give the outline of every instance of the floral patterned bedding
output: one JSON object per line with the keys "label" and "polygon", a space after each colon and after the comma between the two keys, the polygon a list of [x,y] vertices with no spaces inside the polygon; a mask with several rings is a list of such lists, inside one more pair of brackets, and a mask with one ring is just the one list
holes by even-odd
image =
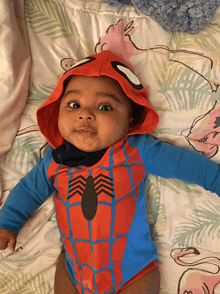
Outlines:
{"label": "floral patterned bedding", "polygon": [[[2,205],[13,187],[45,154],[48,144],[39,132],[35,116],[36,110],[49,96],[65,68],[65,64],[103,50],[110,49],[132,65],[139,78],[149,93],[149,99],[160,115],[160,123],[153,135],[163,141],[200,152],[212,160],[220,163],[220,99],[219,95],[220,71],[220,9],[210,24],[198,34],[192,35],[182,32],[168,32],[152,19],[136,12],[132,5],[118,11],[101,1],[73,0],[30,0],[20,1],[2,0],[0,4],[1,40],[0,70],[1,74],[0,117],[0,192]],[[147,208],[152,237],[158,250],[161,276],[161,294],[192,293],[220,293],[220,198],[196,185],[190,185],[174,179],[165,179],[150,175],[146,187]],[[0,252],[0,293],[34,293],[54,293],[53,285],[56,262],[61,250],[52,196],[30,218],[19,234],[16,252],[12,254],[8,249]]]}

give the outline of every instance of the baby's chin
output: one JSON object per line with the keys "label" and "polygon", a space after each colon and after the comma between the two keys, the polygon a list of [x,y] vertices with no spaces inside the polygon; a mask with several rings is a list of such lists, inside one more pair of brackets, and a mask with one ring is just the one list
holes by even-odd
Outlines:
{"label": "baby's chin", "polygon": [[84,152],[90,153],[97,152],[106,148],[110,146],[103,147],[99,146],[101,147],[95,146],[97,147],[90,146],[86,146],[75,144],[71,142],[67,141],[78,149]]}
{"label": "baby's chin", "polygon": [[106,148],[93,148],[95,149],[91,148],[78,148],[77,146],[78,149],[84,152],[91,153],[100,151],[101,150]]}
{"label": "baby's chin", "polygon": [[122,140],[125,136],[123,135],[124,136],[110,138],[109,140],[99,140],[98,136],[96,135],[93,136],[89,135],[87,136],[83,134],[83,136],[74,136],[72,140],[70,139],[72,138],[67,138],[70,140],[64,139],[67,141],[78,149],[84,152],[90,153],[97,152],[101,150],[105,149]]}

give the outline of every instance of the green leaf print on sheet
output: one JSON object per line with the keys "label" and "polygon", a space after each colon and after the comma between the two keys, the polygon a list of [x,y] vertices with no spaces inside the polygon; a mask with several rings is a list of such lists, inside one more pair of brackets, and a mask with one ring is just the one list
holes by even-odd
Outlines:
{"label": "green leaf print on sheet", "polygon": [[[190,34],[190,35],[186,33],[178,31],[172,32],[172,38],[170,38],[170,40],[169,45],[171,49],[175,49],[180,48],[188,50],[191,48],[195,51],[199,50],[201,53],[201,50],[206,52],[207,56],[211,56],[214,61],[214,66],[219,59],[220,39],[219,41],[220,27],[220,10],[216,14],[211,23],[206,26],[199,34]],[[193,64],[193,59],[192,62]]]}
{"label": "green leaf print on sheet", "polygon": [[158,183],[162,184],[160,185],[166,187],[172,190],[173,192],[177,194],[181,194],[181,190],[182,191],[189,193],[198,194],[198,195],[202,193],[202,192],[197,189],[196,186],[192,185],[188,185],[185,183],[179,180],[175,179],[167,179],[160,177],[158,177]]}
{"label": "green leaf print on sheet", "polygon": [[47,36],[49,36],[53,39],[63,38],[67,38],[73,35],[74,33],[73,27],[66,11],[65,6],[59,4],[53,1],[35,0],[25,1],[25,13],[27,25],[34,29],[36,33],[43,33]]}
{"label": "green leaf print on sheet", "polygon": [[155,241],[164,236],[163,232],[166,230],[166,222],[167,218],[166,213],[166,209],[164,204],[160,203],[160,198],[161,196],[159,188],[151,181],[147,179],[146,192],[147,212],[149,225],[152,239]]}
{"label": "green leaf print on sheet", "polygon": [[207,110],[213,105],[216,100],[216,93],[210,91],[210,88],[208,84],[203,82],[205,81],[197,74],[193,73],[190,69],[186,69],[180,76],[175,86],[172,82],[172,78],[169,77],[158,83],[160,87],[160,93],[163,93],[166,99],[169,104],[169,106],[172,111],[181,110],[189,110],[197,108]]}
{"label": "green leaf print on sheet", "polygon": [[[79,29],[83,25],[78,21],[74,22],[74,16],[70,19],[64,4],[63,6],[57,2],[50,0],[30,0],[25,2],[25,15],[27,26],[33,29],[36,34],[42,34],[48,38],[57,39],[73,37],[76,43],[74,47],[75,56],[77,56],[77,59],[82,59],[85,55],[93,54],[93,45],[90,44],[86,37],[84,38],[80,35]],[[68,13],[72,13],[71,9]]]}
{"label": "green leaf print on sheet", "polygon": [[184,247],[195,246],[200,244],[208,240],[220,237],[220,207],[214,205],[210,202],[205,203],[205,207],[198,208],[194,209],[189,213],[188,217],[177,226],[175,230],[175,236],[173,242],[173,246],[179,246]]}
{"label": "green leaf print on sheet", "polygon": [[169,105],[171,111],[180,110],[188,110],[196,108],[205,109],[209,109],[213,103],[217,99],[220,81],[219,79],[220,65],[219,61],[220,55],[220,43],[217,38],[220,32],[220,12],[215,17],[211,24],[198,34],[196,36],[181,32],[171,32],[167,46],[158,46],[158,52],[160,47],[164,49],[164,54],[157,54],[155,49],[155,53],[150,61],[152,71],[160,88],[159,92],[164,95]]}
{"label": "green leaf print on sheet", "polygon": [[51,85],[38,85],[38,86],[33,83],[32,84],[31,90],[29,90],[28,95],[27,103],[39,107],[43,104],[52,93],[55,88],[55,86]]}
{"label": "green leaf print on sheet", "polygon": [[[195,195],[200,195],[202,192],[195,187],[197,186],[192,185],[188,185],[181,181],[174,179],[167,179],[151,175],[147,181],[146,190],[146,197],[148,218],[151,234],[152,239],[155,241],[164,237],[164,235],[167,229],[167,216],[166,205],[161,202],[161,192],[168,188],[175,194],[181,194],[181,190],[187,193],[191,193]],[[180,233],[181,231],[181,225],[180,227]]]}
{"label": "green leaf print on sheet", "polygon": [[45,143],[41,137],[35,136],[29,133],[26,135],[17,136],[15,139],[12,147],[5,157],[4,162],[7,165],[11,168],[16,169],[20,171],[25,174],[31,170],[37,163],[40,160],[41,156],[40,152]]}
{"label": "green leaf print on sheet", "polygon": [[5,274],[1,273],[0,278],[0,293],[4,293],[29,294],[47,294],[52,293],[52,290],[49,282],[45,281],[43,274],[39,274],[34,277],[33,278],[31,274],[26,274],[21,271],[17,270],[19,271],[12,272],[11,274]]}

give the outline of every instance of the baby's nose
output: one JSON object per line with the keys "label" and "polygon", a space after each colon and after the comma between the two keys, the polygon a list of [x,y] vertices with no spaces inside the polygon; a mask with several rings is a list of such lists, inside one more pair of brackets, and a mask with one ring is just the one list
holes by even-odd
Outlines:
{"label": "baby's nose", "polygon": [[85,110],[81,111],[81,112],[78,117],[80,120],[94,120],[95,118],[94,114],[90,111],[88,110]]}

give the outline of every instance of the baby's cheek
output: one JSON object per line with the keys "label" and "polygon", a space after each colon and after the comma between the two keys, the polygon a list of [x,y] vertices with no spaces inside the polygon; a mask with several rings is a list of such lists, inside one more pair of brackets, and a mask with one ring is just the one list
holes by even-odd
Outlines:
{"label": "baby's cheek", "polygon": [[121,131],[122,131],[120,126],[119,125],[115,125],[113,131],[113,137],[117,138],[121,135]]}
{"label": "baby's cheek", "polygon": [[123,127],[123,128],[119,125],[114,125],[114,126],[111,131],[111,135],[110,133],[108,137],[111,142],[109,143],[113,144],[116,143],[116,142],[121,140],[128,132],[128,131],[127,127]]}
{"label": "baby's cheek", "polygon": [[71,120],[67,117],[64,115],[60,115],[59,119],[58,120],[58,128],[61,134],[62,135],[66,135],[70,133],[71,132],[72,124]]}

